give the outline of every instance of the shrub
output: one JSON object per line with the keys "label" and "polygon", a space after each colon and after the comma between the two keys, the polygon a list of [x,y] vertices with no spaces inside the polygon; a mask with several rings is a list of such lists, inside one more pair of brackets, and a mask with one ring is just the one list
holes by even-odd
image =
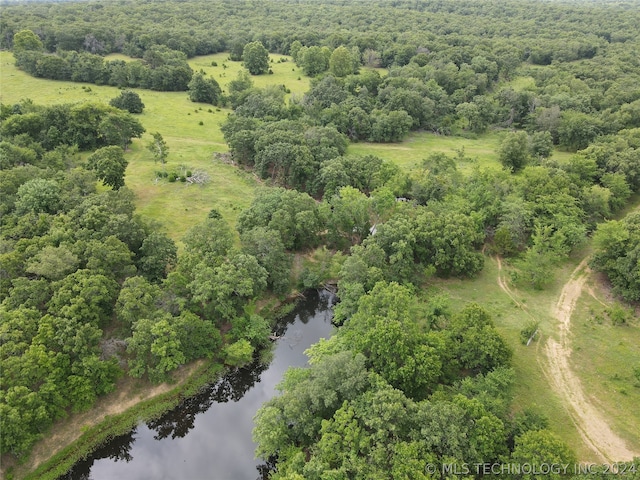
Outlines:
{"label": "shrub", "polygon": [[[539,322],[533,321],[535,320],[530,320],[523,328],[520,332],[520,340],[523,345],[527,345],[530,339],[539,328]],[[534,338],[531,340],[535,340],[535,336]]]}

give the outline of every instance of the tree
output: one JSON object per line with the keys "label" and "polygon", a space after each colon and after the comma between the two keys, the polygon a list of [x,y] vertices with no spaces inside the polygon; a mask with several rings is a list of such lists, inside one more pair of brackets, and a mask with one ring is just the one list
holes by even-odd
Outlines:
{"label": "tree", "polygon": [[550,157],[553,151],[553,141],[551,133],[547,131],[542,132],[535,132],[531,137],[531,152],[535,157],[548,158]]}
{"label": "tree", "polygon": [[306,75],[310,76],[314,76],[325,71],[329,68],[329,59],[331,52],[325,47],[326,51],[317,46],[312,46],[308,48],[304,48],[299,51],[302,55],[298,54],[298,59]]}
{"label": "tree", "polygon": [[27,29],[23,29],[16,33],[13,38],[13,50],[14,54],[18,54],[22,52],[29,51],[42,51],[44,48],[43,44],[39,37],[32,31]]}
{"label": "tree", "polygon": [[340,46],[333,51],[329,60],[329,68],[332,74],[336,77],[341,78],[351,74],[354,72],[354,60],[349,49],[343,46]]}
{"label": "tree", "polygon": [[241,234],[241,241],[245,252],[255,257],[259,263],[268,273],[267,281],[269,285],[275,293],[280,294],[285,293],[289,285],[289,279],[291,264],[291,260],[286,253],[284,245],[278,232],[264,227],[256,227]]}
{"label": "tree", "polygon": [[188,85],[189,99],[193,102],[210,103],[208,104],[217,105],[220,101],[222,95],[222,91],[217,81],[212,77],[206,78],[204,72],[201,71],[194,74]]}
{"label": "tree", "polygon": [[118,146],[110,146],[101,148],[96,151],[88,157],[87,168],[95,171],[98,179],[102,180],[104,185],[111,186],[113,190],[117,190],[124,186],[124,175],[128,163],[124,156],[124,150]]}
{"label": "tree", "polygon": [[592,141],[603,131],[603,125],[599,118],[593,116],[582,112],[569,110],[562,113],[560,123],[558,129],[559,143],[573,150],[581,150],[587,148]]}
{"label": "tree", "polygon": [[462,369],[486,373],[498,367],[508,365],[513,352],[499,334],[488,312],[478,304],[469,304],[452,319],[446,330],[450,338],[447,350],[453,360]]}
{"label": "tree", "polygon": [[129,360],[130,375],[139,378],[147,374],[151,381],[158,383],[166,380],[168,372],[187,362],[183,352],[176,321],[171,317],[166,317],[159,320],[140,319],[134,324],[132,337],[127,339],[127,351],[134,357]]}
{"label": "tree", "polygon": [[26,182],[19,187],[17,192],[16,209],[17,213],[22,214],[29,212],[40,213],[38,212],[55,213],[59,207],[60,203],[61,193],[60,188],[57,182],[53,180],[37,178]]}
{"label": "tree", "polygon": [[168,271],[176,265],[177,259],[177,249],[175,243],[167,235],[157,232],[153,232],[143,240],[140,250],[140,258],[138,263],[140,271],[146,279],[152,282],[159,282],[166,277]]}
{"label": "tree", "polygon": [[77,268],[79,264],[79,260],[77,256],[72,253],[69,249],[63,246],[56,247],[50,246],[46,246],[34,257],[30,261],[26,269],[27,273],[32,273],[53,280],[59,280],[68,274],[74,272]]}
{"label": "tree", "polygon": [[129,113],[136,114],[142,113],[145,106],[140,97],[136,92],[129,90],[125,90],[120,93],[120,95],[110,100],[109,104],[112,106],[122,110],[128,111]]}
{"label": "tree", "polygon": [[[520,465],[529,464],[532,469],[540,471],[540,465],[575,465],[576,459],[574,454],[566,444],[552,432],[548,430],[543,429],[541,430],[530,430],[517,437],[515,441],[516,444],[511,457],[511,461]],[[561,473],[556,473],[550,472],[544,476],[552,480],[558,480],[566,477]],[[538,476],[532,473],[528,474],[526,473],[520,477],[524,480],[532,480]]]}
{"label": "tree", "polygon": [[529,158],[529,139],[527,133],[523,131],[519,131],[517,132],[511,132],[503,139],[498,152],[500,161],[505,168],[513,172],[522,169],[526,164]]}
{"label": "tree", "polygon": [[140,122],[129,114],[118,110],[102,119],[98,126],[98,131],[101,137],[107,145],[119,145],[126,151],[133,138],[139,138],[146,131]]}
{"label": "tree", "polygon": [[589,265],[595,269],[605,273],[613,285],[615,292],[630,301],[640,301],[640,213],[633,213],[621,221],[611,221],[599,225],[594,236],[594,243],[597,249]]}
{"label": "tree", "polygon": [[251,42],[246,45],[243,50],[242,59],[247,70],[253,75],[258,75],[266,72],[269,67],[269,61],[268,52],[261,42],[255,41],[256,42]]}
{"label": "tree", "polygon": [[154,158],[154,161],[159,162],[164,166],[167,157],[169,152],[169,148],[164,140],[162,136],[159,132],[154,132],[156,133],[152,133],[153,140],[148,143],[147,148],[152,154]]}

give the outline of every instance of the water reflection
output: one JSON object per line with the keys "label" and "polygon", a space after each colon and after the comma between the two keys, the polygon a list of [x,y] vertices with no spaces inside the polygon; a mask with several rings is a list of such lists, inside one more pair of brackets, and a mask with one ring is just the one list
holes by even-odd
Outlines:
{"label": "water reflection", "polygon": [[230,401],[238,401],[260,380],[260,376],[270,365],[261,363],[259,359],[244,368],[234,369],[226,374],[217,382],[201,389],[200,393],[186,399],[180,404],[157,419],[147,422],[147,427],[157,432],[154,438],[160,440],[170,437],[174,439],[184,437],[195,425],[196,416],[207,411],[215,403],[224,403]]}
{"label": "water reflection", "polygon": [[59,478],[59,480],[91,480],[91,468],[96,460],[101,459],[109,459],[115,462],[120,461],[129,462],[133,458],[130,452],[135,439],[135,434],[138,428],[133,428],[131,431],[123,435],[115,437],[96,449],[89,457],[76,463],[69,472]]}
{"label": "water reflection", "polygon": [[230,371],[216,382],[205,387],[197,394],[184,400],[181,404],[157,419],[138,426],[127,434],[115,438],[96,450],[85,460],[76,464],[70,472],[60,478],[65,480],[138,479],[187,479],[218,478],[226,480],[256,478],[265,480],[273,464],[257,462],[254,458],[255,445],[252,441],[253,417],[260,406],[275,394],[275,388],[288,366],[305,366],[307,359],[303,352],[320,338],[331,336],[332,296],[329,292],[311,293],[298,304],[293,312],[278,323],[273,332],[278,338],[270,365],[256,361],[244,368]]}

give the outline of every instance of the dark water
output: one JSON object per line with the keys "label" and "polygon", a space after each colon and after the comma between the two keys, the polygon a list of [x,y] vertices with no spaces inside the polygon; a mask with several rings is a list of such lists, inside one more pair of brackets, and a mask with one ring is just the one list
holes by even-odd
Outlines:
{"label": "dark water", "polygon": [[289,366],[305,366],[308,360],[303,351],[322,338],[329,338],[332,330],[331,295],[325,292],[318,294],[312,292],[276,328],[275,333],[283,337],[278,340],[271,364],[256,363],[241,369],[233,370],[214,384],[209,385],[198,394],[185,400],[181,404],[158,419],[138,426],[127,434],[117,437],[100,447],[87,459],[76,464],[62,479],[68,480],[193,479],[251,480],[261,478],[267,466],[253,458],[256,445],[252,442],[253,417],[261,405],[276,393],[275,388]]}

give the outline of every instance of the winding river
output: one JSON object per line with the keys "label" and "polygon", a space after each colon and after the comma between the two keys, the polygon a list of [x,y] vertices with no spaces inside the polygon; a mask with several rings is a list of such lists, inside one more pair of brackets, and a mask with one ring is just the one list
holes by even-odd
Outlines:
{"label": "winding river", "polygon": [[255,445],[252,440],[253,417],[261,404],[276,394],[275,388],[289,366],[306,366],[307,358],[303,352],[321,338],[330,336],[332,331],[332,294],[311,292],[297,305],[295,310],[278,324],[274,333],[279,336],[270,364],[256,362],[244,368],[231,371],[215,383],[207,386],[198,394],[184,400],[181,404],[158,419],[136,427],[126,434],[115,438],[98,448],[86,459],[76,464],[62,479],[69,480],[204,479],[243,480],[265,478],[268,466],[254,458]]}

